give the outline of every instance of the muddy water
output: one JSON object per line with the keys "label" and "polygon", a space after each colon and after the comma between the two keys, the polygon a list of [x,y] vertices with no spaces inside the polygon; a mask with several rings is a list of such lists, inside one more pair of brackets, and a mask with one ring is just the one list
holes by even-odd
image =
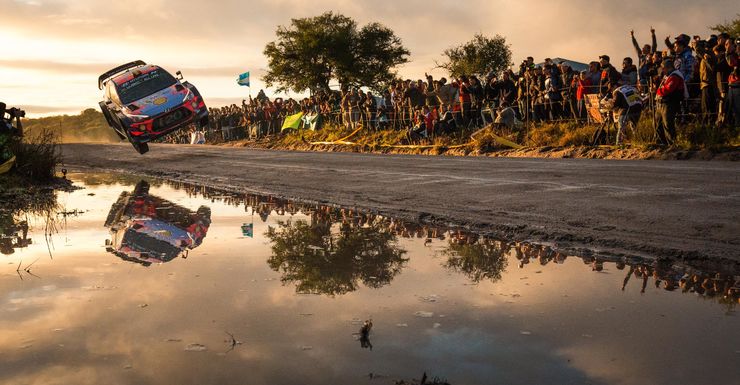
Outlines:
{"label": "muddy water", "polygon": [[[114,175],[73,175],[81,190],[57,194],[58,207],[35,212],[31,209],[4,216],[0,282],[0,384],[390,384],[418,379],[425,373],[453,384],[621,384],[734,383],[740,375],[740,320],[736,314],[738,266],[724,262],[660,263],[634,258],[564,255],[549,247],[484,238],[454,230],[421,226],[347,209],[299,204],[282,200]],[[360,331],[367,320],[373,322],[366,339]]]}

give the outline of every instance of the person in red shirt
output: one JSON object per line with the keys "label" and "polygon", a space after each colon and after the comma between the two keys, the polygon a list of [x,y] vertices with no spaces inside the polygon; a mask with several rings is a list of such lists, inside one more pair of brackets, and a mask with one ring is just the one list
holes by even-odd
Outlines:
{"label": "person in red shirt", "polygon": [[656,92],[657,112],[660,118],[656,127],[656,141],[662,145],[672,145],[676,136],[675,125],[676,116],[680,110],[680,103],[685,99],[687,92],[685,81],[681,72],[676,70],[671,60],[664,60],[661,66],[664,76]]}
{"label": "person in red shirt", "polygon": [[471,97],[469,89],[470,85],[469,80],[467,76],[463,75],[458,81],[459,85],[459,96],[461,109],[462,121],[464,127],[468,127],[467,126],[471,118],[471,110],[472,106],[471,101]]}
{"label": "person in red shirt", "polygon": [[592,82],[588,75],[587,71],[582,71],[579,77],[573,80],[577,85],[576,93],[578,118],[581,119],[585,118],[586,114],[585,99],[586,94],[592,93]]}

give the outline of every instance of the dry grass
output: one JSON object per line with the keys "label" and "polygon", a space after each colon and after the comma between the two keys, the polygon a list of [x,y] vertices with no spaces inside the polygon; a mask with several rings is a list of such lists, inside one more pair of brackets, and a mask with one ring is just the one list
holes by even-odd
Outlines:
{"label": "dry grass", "polygon": [[[265,138],[253,144],[260,147],[284,149],[346,151],[442,155],[486,154],[509,149],[497,142],[491,133],[498,135],[531,148],[563,149],[589,146],[597,125],[571,122],[532,125],[529,129],[511,132],[504,129],[485,129],[475,134],[475,140],[471,140],[472,130],[463,131],[448,135],[441,135],[410,142],[406,130],[362,130],[347,140],[355,144],[345,146],[311,145],[310,142],[332,142],[346,137],[352,130],[330,124],[325,125],[323,129],[317,131],[303,130],[286,130],[282,135]],[[692,124],[678,126],[678,137],[673,150],[735,150],[740,142],[737,130],[723,128],[719,129]],[[623,148],[631,148],[637,151],[654,151],[659,148],[655,146],[653,123],[649,116],[643,115],[635,130],[627,132]],[[432,146],[432,148],[392,148],[388,146],[410,144]],[[453,150],[452,146],[470,143],[470,146]],[[610,134],[614,135],[613,127]]]}
{"label": "dry grass", "polygon": [[16,165],[12,173],[19,177],[34,182],[41,182],[48,181],[54,178],[57,167],[62,161],[58,134],[50,130],[44,129],[25,137],[23,140],[17,140],[13,142],[12,147],[13,151],[16,156]]}

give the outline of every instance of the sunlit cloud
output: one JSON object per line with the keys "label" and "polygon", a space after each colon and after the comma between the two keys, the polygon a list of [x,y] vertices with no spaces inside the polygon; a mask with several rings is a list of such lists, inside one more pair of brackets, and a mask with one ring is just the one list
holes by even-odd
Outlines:
{"label": "sunlit cloud", "polygon": [[[650,25],[657,29],[660,49],[664,38],[682,33],[708,35],[708,26],[724,21],[738,10],[734,0],[717,0],[710,3],[679,0],[600,2],[570,0],[557,2],[534,0],[516,2],[501,0],[473,0],[462,3],[439,0],[381,0],[370,2],[343,0],[320,0],[309,2],[296,0],[254,1],[225,0],[208,2],[192,0],[152,0],[132,6],[126,2],[103,2],[95,0],[0,0],[0,38],[4,45],[4,57],[0,69],[23,67],[36,72],[14,80],[42,79],[45,84],[67,82],[66,72],[87,76],[90,85],[75,84],[66,87],[78,108],[94,106],[99,97],[95,79],[103,67],[138,59],[158,64],[173,72],[180,69],[199,87],[206,99],[238,101],[247,96],[249,90],[237,86],[234,80],[238,73],[251,70],[254,93],[264,86],[257,71],[267,67],[262,53],[264,46],[273,39],[277,25],[288,25],[292,18],[312,16],[331,10],[355,18],[360,25],[376,21],[391,27],[411,51],[410,62],[398,70],[403,78],[419,78],[425,71],[437,76],[444,75],[435,65],[444,49],[468,40],[476,33],[504,35],[511,44],[515,63],[530,55],[539,60],[546,57],[559,57],[588,62],[607,52],[614,58],[634,56],[628,32],[634,28],[640,43],[648,42]],[[29,87],[25,90],[11,92],[0,84],[0,91],[8,104],[51,105],[56,103],[48,96],[61,88]]]}

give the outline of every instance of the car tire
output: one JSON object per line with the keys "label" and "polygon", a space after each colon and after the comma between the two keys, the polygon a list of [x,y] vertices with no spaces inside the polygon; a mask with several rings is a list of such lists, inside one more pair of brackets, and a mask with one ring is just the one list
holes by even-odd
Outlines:
{"label": "car tire", "polygon": [[113,117],[110,111],[104,102],[100,102],[99,104],[102,112],[108,124],[114,131],[118,137],[122,140],[128,139],[118,129],[122,130],[122,125],[116,124],[117,122]]}
{"label": "car tire", "polygon": [[140,142],[132,137],[127,130],[126,135],[128,140],[132,145],[137,152],[142,155],[149,151],[148,144],[145,142]]}

